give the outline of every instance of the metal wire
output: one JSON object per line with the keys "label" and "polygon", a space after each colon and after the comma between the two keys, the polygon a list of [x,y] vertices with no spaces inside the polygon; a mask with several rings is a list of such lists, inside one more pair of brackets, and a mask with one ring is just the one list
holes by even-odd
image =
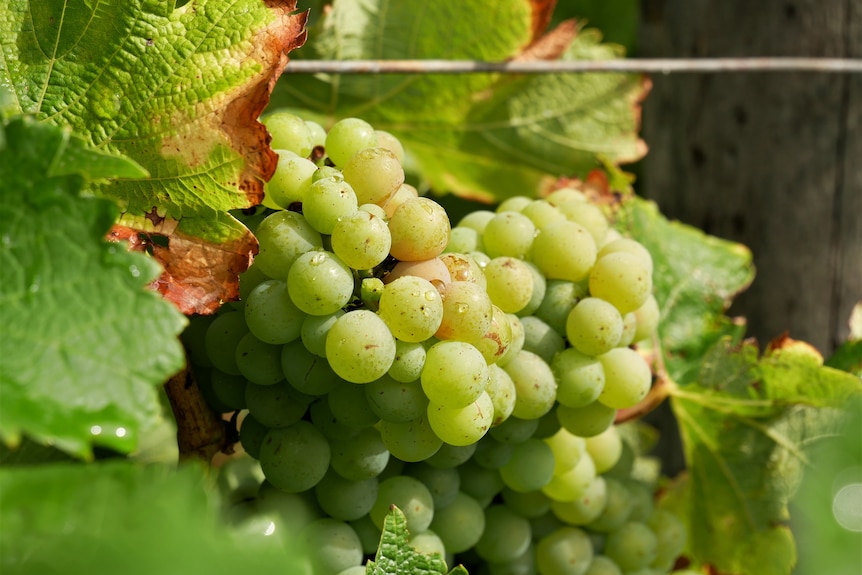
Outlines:
{"label": "metal wire", "polygon": [[554,61],[523,61],[491,62],[468,60],[291,60],[284,73],[303,74],[327,73],[334,74],[454,74],[487,73],[507,73],[530,74],[600,72],[653,73],[665,74],[678,73],[787,72],[831,73],[862,73],[862,59],[774,57],[755,57],[751,58],[641,59]]}

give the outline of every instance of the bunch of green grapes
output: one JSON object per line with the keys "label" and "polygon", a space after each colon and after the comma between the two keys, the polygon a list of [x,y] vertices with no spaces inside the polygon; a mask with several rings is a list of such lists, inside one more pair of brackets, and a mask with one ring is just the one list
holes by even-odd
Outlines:
{"label": "bunch of green grapes", "polygon": [[385,515],[394,503],[405,513],[415,548],[459,561],[480,560],[490,573],[590,574],[667,572],[682,548],[684,533],[674,516],[653,509],[650,487],[631,478],[631,460],[613,422],[617,411],[639,403],[651,387],[651,369],[634,345],[654,333],[660,312],[652,293],[652,260],[646,248],[611,229],[605,213],[576,188],[562,188],[542,199],[510,198],[495,210],[473,211],[452,228],[445,210],[404,181],[403,148],[397,139],[357,118],[342,119],[328,130],[283,111],[264,118],[280,158],[276,173],[266,187],[265,209],[250,221],[261,246],[252,266],[241,278],[241,301],[224,306],[215,317],[196,318],[184,336],[210,402],[221,412],[241,411],[240,444],[259,464],[265,479],[254,506],[278,510],[286,524],[307,540],[315,575],[349,573],[376,549]]}

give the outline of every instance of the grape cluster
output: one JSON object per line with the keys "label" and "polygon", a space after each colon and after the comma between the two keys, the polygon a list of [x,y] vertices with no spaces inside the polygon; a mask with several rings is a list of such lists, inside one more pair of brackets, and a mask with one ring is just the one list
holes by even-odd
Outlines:
{"label": "grape cluster", "polygon": [[266,187],[265,211],[249,220],[261,245],[259,254],[241,280],[241,301],[224,306],[217,316],[193,320],[185,339],[212,404],[222,411],[241,411],[240,444],[259,464],[266,479],[254,504],[279,511],[313,551],[315,575],[348,574],[376,549],[384,517],[393,503],[405,513],[413,547],[459,561],[479,560],[488,574],[521,573],[592,575],[666,573],[684,543],[684,532],[674,516],[653,507],[651,486],[632,477],[633,454],[613,423],[617,410],[633,406],[646,396],[651,384],[651,367],[632,346],[654,332],[660,311],[651,293],[652,259],[645,247],[610,228],[606,214],[576,188],[561,188],[542,199],[510,198],[496,209],[471,212],[453,228],[444,209],[404,181],[402,144],[356,117],[339,121],[328,131],[283,111],[264,118],[280,158],[277,171]]}

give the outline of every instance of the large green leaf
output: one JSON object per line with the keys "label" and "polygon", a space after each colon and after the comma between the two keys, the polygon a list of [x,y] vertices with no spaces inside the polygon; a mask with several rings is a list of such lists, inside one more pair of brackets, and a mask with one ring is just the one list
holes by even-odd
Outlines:
{"label": "large green leaf", "polygon": [[0,262],[4,280],[0,285],[0,322],[4,326],[0,372],[0,435],[6,443],[17,444],[22,433],[80,456],[89,456],[92,442],[126,452],[136,448],[141,431],[161,415],[156,386],[183,366],[183,353],[177,337],[186,321],[175,309],[145,287],[161,270],[151,259],[106,242],[103,237],[118,214],[114,203],[103,199],[78,197],[86,181],[110,175],[140,178],[145,172],[136,164],[118,156],[94,150],[66,130],[20,118],[3,127],[4,148],[0,149]]}
{"label": "large green leaf", "polygon": [[841,408],[853,397],[862,394],[862,381],[851,374],[823,366],[820,355],[806,343],[784,340],[758,358],[757,346],[750,342],[735,345],[729,338],[718,342],[704,360],[697,382],[671,389],[672,405],[680,425],[690,476],[690,484],[686,496],[692,559],[699,564],[711,564],[721,572],[764,575],[788,575],[795,561],[795,544],[787,523],[787,501],[798,486],[811,454],[822,439],[840,434],[842,427]]}
{"label": "large green leaf", "polygon": [[263,180],[271,177],[278,159],[267,144],[267,131],[256,119],[267,104],[272,85],[287,62],[287,52],[304,40],[304,15],[292,15],[296,0],[192,0],[176,10],[172,1],[144,0],[90,2],[54,0],[9,0],[0,11],[0,35],[3,39],[0,84],[11,90],[18,109],[52,124],[68,125],[100,149],[123,153],[149,170],[149,177],[109,183],[96,190],[121,204],[123,224],[133,229],[169,236],[169,248],[155,250],[167,271],[157,287],[186,312],[209,312],[237,294],[236,275],[247,267],[257,244],[250,232],[226,212],[255,204],[262,198]]}
{"label": "large green leaf", "polygon": [[[434,190],[490,200],[521,194],[534,195],[561,174],[586,173],[604,160],[627,163],[641,157],[647,149],[637,136],[640,103],[648,83],[641,76],[618,74],[519,76],[479,73],[464,76],[394,74],[373,76],[324,75],[286,78],[277,86],[272,103],[327,122],[347,116],[359,116],[402,139],[418,171]],[[538,38],[553,3],[522,0],[443,2],[368,0],[361,2],[336,0],[327,14],[319,20],[308,44],[299,56],[326,59],[470,59],[496,61],[549,55]],[[621,57],[620,47],[602,44],[596,30],[579,30],[570,22],[547,43],[566,59]]]}
{"label": "large green leaf", "polygon": [[174,466],[146,466],[122,463],[80,465],[58,464],[29,468],[0,469],[0,488],[3,498],[0,514],[3,536],[0,540],[0,570],[5,574],[36,574],[120,573],[134,575],[205,573],[209,574],[264,573],[276,572],[283,575],[304,574],[299,553],[278,539],[278,530],[267,529],[265,533],[231,533],[220,523],[215,502],[206,493],[207,480],[199,467],[187,467],[177,471]]}

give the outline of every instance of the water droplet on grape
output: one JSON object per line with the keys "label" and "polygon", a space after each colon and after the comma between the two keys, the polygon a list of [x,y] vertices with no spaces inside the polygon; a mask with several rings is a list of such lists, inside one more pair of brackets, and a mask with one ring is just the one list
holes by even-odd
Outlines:
{"label": "water droplet on grape", "polygon": [[321,252],[314,255],[310,260],[310,265],[317,266],[322,264],[326,261],[327,257],[325,253]]}
{"label": "water droplet on grape", "polygon": [[456,305],[456,311],[459,313],[463,314],[468,312],[469,310],[469,304],[465,303],[460,303]]}

